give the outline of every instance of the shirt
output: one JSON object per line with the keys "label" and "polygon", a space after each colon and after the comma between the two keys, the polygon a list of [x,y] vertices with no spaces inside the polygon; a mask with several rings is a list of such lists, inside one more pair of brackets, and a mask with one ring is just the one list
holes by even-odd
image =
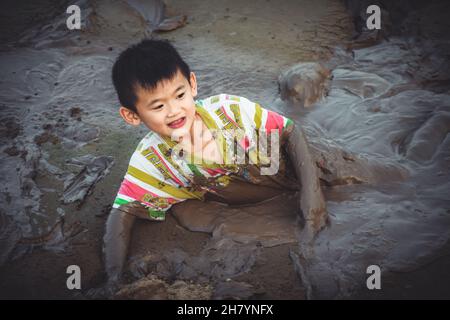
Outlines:
{"label": "shirt", "polygon": [[267,158],[258,148],[258,138],[262,132],[270,133],[277,129],[280,135],[294,124],[292,120],[277,113],[264,108],[259,105],[243,97],[225,94],[221,94],[195,101],[196,111],[200,116],[208,129],[212,131],[224,160],[224,164],[207,163],[189,154],[184,154],[177,149],[177,143],[168,138],[151,131],[141,140],[131,157],[127,171],[114,201],[113,208],[120,208],[126,204],[138,202],[147,209],[149,218],[156,220],[164,220],[166,211],[174,204],[189,199],[196,199],[203,200],[206,192],[214,192],[214,185],[226,186],[229,181],[229,175],[238,172],[241,166],[236,160],[236,153],[233,148],[237,141],[237,148],[246,151],[246,161],[251,161],[256,165],[267,164]]}

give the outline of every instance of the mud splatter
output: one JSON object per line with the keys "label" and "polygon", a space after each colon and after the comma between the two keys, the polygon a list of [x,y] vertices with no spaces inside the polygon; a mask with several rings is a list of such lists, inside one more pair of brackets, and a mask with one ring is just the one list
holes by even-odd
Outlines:
{"label": "mud splatter", "polygon": [[67,178],[64,187],[64,192],[62,198],[63,203],[69,203],[77,201],[81,204],[86,197],[92,190],[96,183],[108,173],[113,165],[113,158],[110,156],[104,156],[94,157],[90,155],[85,155],[80,157],[69,160],[68,163],[74,165],[82,167],[81,171],[77,174]]}
{"label": "mud splatter", "polygon": [[[210,202],[203,213],[194,206],[182,214],[175,213],[180,224],[192,232],[173,224],[157,225],[143,224],[136,230],[134,248],[142,253],[135,261],[140,271],[130,266],[130,290],[121,297],[151,298],[154,292],[168,298],[184,297],[181,292],[193,291],[198,298],[247,298],[259,293],[257,282],[268,282],[266,298],[303,298],[302,285],[314,297],[338,297],[354,295],[366,276],[364,267],[370,264],[380,264],[384,272],[410,270],[433,260],[448,241],[449,209],[448,196],[449,166],[448,111],[449,87],[448,42],[444,41],[448,29],[448,3],[438,1],[422,6],[414,2],[406,13],[395,3],[383,6],[393,27],[385,34],[365,34],[339,1],[283,1],[275,7],[267,1],[211,1],[211,6],[202,6],[202,1],[170,1],[177,12],[166,16],[188,15],[185,27],[158,36],[173,41],[198,76],[200,97],[226,92],[244,96],[293,118],[307,133],[326,193],[332,225],[321,233],[311,251],[299,246],[289,253],[284,249],[296,239],[296,198],[285,195],[255,206],[226,208]],[[19,38],[2,34],[1,68],[5,75],[0,84],[2,151],[0,155],[0,173],[5,183],[0,187],[1,213],[1,271],[2,296],[25,296],[32,291],[35,297],[72,297],[50,280],[65,278],[63,270],[72,260],[59,256],[46,265],[38,263],[44,253],[37,252],[12,261],[6,260],[22,237],[30,239],[46,234],[59,219],[58,208],[63,209],[68,223],[79,218],[89,231],[80,235],[82,249],[68,245],[85,271],[87,287],[100,286],[102,271],[101,242],[105,217],[96,214],[112,201],[124,172],[129,156],[145,129],[128,130],[117,115],[117,103],[110,79],[110,70],[117,52],[148,34],[149,24],[145,16],[123,1],[78,1],[83,13],[83,30],[68,32],[65,27],[65,8],[43,1],[43,8],[27,4],[17,13],[36,12],[36,20],[24,19],[21,25],[8,23],[20,32]],[[333,75],[328,95],[306,110],[290,108],[278,95],[277,77],[295,64],[319,60]],[[84,156],[113,155],[115,165],[104,175],[111,162],[104,158],[90,176],[85,161],[69,199],[84,199],[84,205],[61,204],[60,199],[68,173],[66,160]],[[161,246],[153,255],[144,252],[156,239]],[[20,271],[29,273],[29,264],[36,264],[35,274],[19,278]],[[297,270],[303,281],[295,285],[292,275]],[[197,248],[176,250],[180,243]],[[219,14],[212,16],[209,7],[215,7]],[[205,279],[214,279],[210,284],[199,283]],[[252,224],[258,225],[258,233],[251,230]],[[241,219],[248,222],[238,228]],[[95,188],[88,187],[95,180]]]}

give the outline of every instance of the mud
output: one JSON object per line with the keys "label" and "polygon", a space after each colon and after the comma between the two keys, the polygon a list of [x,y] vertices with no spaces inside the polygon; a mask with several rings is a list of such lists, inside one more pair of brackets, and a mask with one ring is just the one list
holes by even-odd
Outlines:
{"label": "mud", "polygon": [[122,300],[127,299],[154,300],[170,299],[177,300],[181,299],[184,300],[209,300],[212,296],[211,288],[207,285],[204,286],[195,284],[187,283],[185,281],[179,280],[170,285],[154,276],[149,276],[151,277],[141,279],[121,289],[114,295],[114,299]]}
{"label": "mud", "polygon": [[107,156],[92,157],[91,155],[86,155],[69,160],[68,163],[82,167],[81,171],[77,174],[66,178],[64,188],[63,199],[63,203],[69,203],[77,201],[82,202],[97,182],[108,173],[113,165],[113,157]]}
{"label": "mud", "polygon": [[[150,277],[154,277],[170,286],[178,281],[202,287],[209,286],[210,289],[203,291],[206,295],[209,291],[212,297],[227,296],[234,299],[242,299],[246,296],[255,299],[277,297],[281,299],[302,299],[304,292],[292,267],[288,254],[291,247],[295,247],[295,243],[278,245],[271,247],[264,247],[257,241],[240,242],[237,237],[213,238],[207,233],[192,232],[181,227],[173,217],[169,216],[167,221],[162,224],[139,220],[136,225],[132,236],[130,257],[125,272],[126,280],[132,285],[136,281]],[[277,276],[273,276],[276,268]],[[284,291],[280,288],[289,288]],[[152,241],[159,238],[158,242]],[[140,245],[143,241],[146,245]]]}
{"label": "mud", "polygon": [[176,29],[185,25],[187,17],[184,15],[175,16],[171,17],[166,17],[166,4],[161,0],[151,1],[131,0],[127,0],[128,4],[138,12],[140,16],[144,19],[148,26],[148,32],[150,36],[152,32],[159,31],[170,31]]}
{"label": "mud", "polygon": [[[305,126],[309,128],[315,152],[322,175],[325,185],[358,184],[351,188],[330,190],[333,196],[328,195],[328,207],[331,217],[331,226],[319,235],[313,247],[300,247],[299,252],[292,255],[299,275],[306,285],[307,296],[311,298],[333,298],[354,297],[364,292],[365,268],[371,264],[379,265],[384,275],[392,281],[396,274],[419,269],[447,252],[449,217],[447,213],[449,204],[446,195],[450,189],[448,182],[448,134],[450,126],[447,115],[450,104],[449,88],[419,85],[438,79],[435,83],[443,84],[450,74],[444,75],[440,70],[447,70],[449,64],[442,61],[448,51],[444,49],[448,38],[407,39],[391,36],[389,40],[374,46],[354,50],[348,58],[343,54],[333,71],[333,79],[327,99],[318,103],[305,120]],[[436,59],[423,61],[432,52],[424,43],[430,44]],[[441,3],[424,9],[442,10],[445,5]],[[332,177],[335,172],[340,172],[346,181]],[[447,283],[445,274],[441,273],[436,276]],[[346,156],[347,152],[357,154],[357,158]],[[428,287],[428,295],[433,296],[433,289]],[[408,291],[410,295],[417,297],[417,292]],[[350,169],[344,164],[351,163]],[[420,64],[419,70],[413,69]]]}
{"label": "mud", "polygon": [[174,216],[182,226],[192,231],[212,233],[213,238],[231,238],[241,243],[258,242],[265,247],[269,247],[281,244],[296,242],[296,227],[297,211],[295,200],[299,194],[292,193],[273,197],[263,202],[253,205],[230,207],[218,202],[213,202],[203,203],[199,201],[193,201],[185,202],[173,209]]}
{"label": "mud", "polygon": [[286,100],[292,104],[302,107],[310,107],[327,95],[331,76],[331,72],[319,63],[301,63],[294,66],[280,75],[279,79],[280,95],[282,100]]}
{"label": "mud", "polygon": [[[448,19],[440,17],[449,10],[445,1],[403,6],[385,4],[384,9],[392,27],[379,34],[364,33],[359,19],[354,19],[363,8],[348,0],[349,12],[342,3],[331,1],[283,1],[275,5],[268,1],[207,1],[172,1],[162,10],[161,4],[138,9],[122,1],[78,1],[83,13],[82,31],[68,31],[65,27],[65,3],[58,7],[46,1],[30,4],[11,3],[18,9],[2,13],[2,28],[9,24],[20,36],[1,32],[0,66],[5,76],[0,84],[2,149],[0,153],[2,184],[0,191],[0,297],[5,298],[89,298],[85,291],[104,285],[105,275],[102,247],[106,216],[125,171],[129,156],[146,130],[127,128],[117,115],[117,103],[110,79],[111,65],[119,51],[159,28],[174,30],[151,35],[172,40],[198,77],[200,98],[223,92],[241,95],[294,119],[306,132],[325,194],[331,224],[318,235],[313,246],[303,246],[296,211],[299,194],[292,190],[281,194],[274,192],[266,201],[246,206],[227,206],[215,201],[200,204],[189,200],[173,209],[163,224],[139,220],[133,230],[125,283],[113,298],[173,299],[186,298],[205,299],[246,299],[265,298],[288,299],[362,297],[431,297],[438,292],[448,296],[446,271],[449,234],[449,108]],[[306,100],[307,110],[281,100],[277,80],[294,66],[318,61],[326,70],[317,82],[301,79],[306,88],[299,100]],[[382,293],[372,295],[364,291],[366,266],[380,264],[386,284]],[[74,294],[65,288],[66,266],[77,263],[83,271],[83,293]],[[73,158],[78,166],[69,165]],[[427,13],[419,20],[419,12]]]}

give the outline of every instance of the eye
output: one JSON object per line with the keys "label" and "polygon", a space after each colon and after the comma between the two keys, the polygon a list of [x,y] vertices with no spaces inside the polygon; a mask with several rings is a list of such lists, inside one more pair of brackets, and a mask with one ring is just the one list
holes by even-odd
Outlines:
{"label": "eye", "polygon": [[162,108],[163,106],[164,105],[159,105],[154,108],[153,109],[153,110],[157,110]]}
{"label": "eye", "polygon": [[180,99],[184,97],[185,93],[186,92],[184,92],[180,94],[176,97]]}

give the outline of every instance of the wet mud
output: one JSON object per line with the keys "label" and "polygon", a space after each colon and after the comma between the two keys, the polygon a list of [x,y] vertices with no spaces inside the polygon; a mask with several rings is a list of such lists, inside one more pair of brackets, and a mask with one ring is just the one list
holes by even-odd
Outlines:
{"label": "wet mud", "polygon": [[[109,297],[119,299],[279,299],[384,297],[395,298],[450,296],[446,274],[450,218],[449,187],[450,75],[447,19],[438,19],[449,7],[444,1],[428,4],[413,2],[403,7],[383,2],[384,32],[368,32],[361,23],[362,4],[351,1],[284,1],[276,6],[269,1],[208,1],[208,7],[201,1],[144,1],[77,1],[83,13],[83,30],[71,32],[65,28],[66,10],[43,0],[38,4],[16,4],[14,15],[4,16],[2,28],[10,21],[20,36],[1,35],[0,64],[5,76],[0,83],[2,148],[0,158],[3,183],[0,192],[0,298],[29,298],[90,299],[89,289],[101,287],[105,279],[102,243],[107,215],[127,166],[129,156],[146,130],[127,127],[118,117],[116,98],[109,75],[115,56],[128,45],[148,35],[172,40],[198,77],[200,98],[223,92],[241,95],[294,119],[305,130],[325,195],[330,223],[310,245],[302,243],[297,211],[298,191],[262,192],[264,200],[249,205],[188,201],[175,206],[164,223],[139,220],[133,230],[124,285]],[[384,292],[364,292],[367,265],[380,265],[386,284]],[[82,293],[66,290],[66,266],[77,263],[83,272]],[[428,19],[418,19],[420,12],[426,12]]]}

